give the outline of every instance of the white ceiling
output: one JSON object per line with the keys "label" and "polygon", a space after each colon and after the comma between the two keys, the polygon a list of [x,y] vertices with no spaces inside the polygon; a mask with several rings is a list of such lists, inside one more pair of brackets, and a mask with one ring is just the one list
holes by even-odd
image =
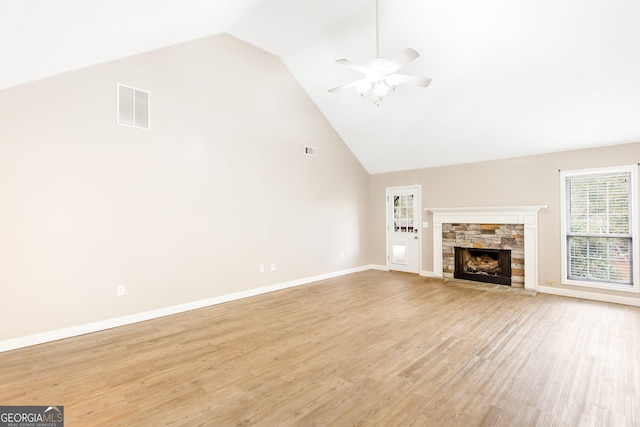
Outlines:
{"label": "white ceiling", "polygon": [[279,56],[370,174],[622,143],[640,142],[640,0],[379,0],[380,56],[390,59],[409,46],[422,55],[404,68],[402,73],[432,77],[434,82],[427,88],[401,86],[377,107],[351,90],[330,94],[326,90],[358,78],[359,74],[333,62],[342,57],[361,64],[375,57],[375,0],[19,0],[0,0],[0,89],[64,72],[219,33],[226,32]]}

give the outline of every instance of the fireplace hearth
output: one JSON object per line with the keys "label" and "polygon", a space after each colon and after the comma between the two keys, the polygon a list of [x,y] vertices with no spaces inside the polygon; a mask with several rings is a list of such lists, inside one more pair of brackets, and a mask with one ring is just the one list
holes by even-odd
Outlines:
{"label": "fireplace hearth", "polygon": [[487,249],[455,247],[454,274],[454,278],[506,285],[511,285],[511,251],[504,249]]}

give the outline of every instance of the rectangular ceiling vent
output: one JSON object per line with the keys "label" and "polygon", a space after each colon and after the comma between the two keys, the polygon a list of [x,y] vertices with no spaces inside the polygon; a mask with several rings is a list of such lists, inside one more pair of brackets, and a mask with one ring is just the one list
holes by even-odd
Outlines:
{"label": "rectangular ceiling vent", "polygon": [[317,156],[317,147],[305,146],[305,154],[309,156]]}
{"label": "rectangular ceiling vent", "polygon": [[120,125],[134,127],[144,129],[149,129],[150,119],[149,120],[150,106],[150,92],[128,86],[117,84],[117,123]]}

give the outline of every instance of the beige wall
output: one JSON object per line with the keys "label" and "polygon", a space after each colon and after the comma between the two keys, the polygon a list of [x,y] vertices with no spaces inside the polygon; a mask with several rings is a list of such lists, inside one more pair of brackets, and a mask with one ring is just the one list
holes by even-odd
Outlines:
{"label": "beige wall", "polygon": [[[75,326],[357,267],[369,264],[367,229],[369,176],[279,59],[225,34],[46,79],[0,92],[0,327],[0,340]],[[116,86],[118,82],[151,91],[151,130],[147,131],[115,125]],[[304,145],[317,146],[318,158],[304,156]],[[126,285],[127,296],[116,297],[117,285]],[[267,272],[259,273],[259,264],[265,264]],[[268,271],[271,263],[276,263],[276,272]]]}
{"label": "beige wall", "polygon": [[[539,213],[539,284],[546,285],[546,280],[552,280],[557,287],[561,287],[560,187],[559,170],[580,169],[635,164],[640,162],[640,143],[629,144],[477,163],[376,175],[371,178],[370,198],[372,206],[370,220],[371,264],[385,265],[385,187],[415,184],[422,184],[422,208],[535,205],[549,205]],[[433,272],[433,240],[432,227],[423,229],[422,270],[428,272]],[[431,216],[423,211],[422,221],[428,221],[431,226]],[[625,292],[617,295],[629,297],[639,296]]]}

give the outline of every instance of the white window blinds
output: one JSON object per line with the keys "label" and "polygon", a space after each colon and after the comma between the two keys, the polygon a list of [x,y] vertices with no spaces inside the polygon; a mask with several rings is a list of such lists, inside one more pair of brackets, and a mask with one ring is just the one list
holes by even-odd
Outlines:
{"label": "white window blinds", "polygon": [[567,280],[589,281],[627,285],[633,285],[632,250],[632,179],[630,170],[599,172],[601,173],[565,174],[566,250],[566,259]]}

